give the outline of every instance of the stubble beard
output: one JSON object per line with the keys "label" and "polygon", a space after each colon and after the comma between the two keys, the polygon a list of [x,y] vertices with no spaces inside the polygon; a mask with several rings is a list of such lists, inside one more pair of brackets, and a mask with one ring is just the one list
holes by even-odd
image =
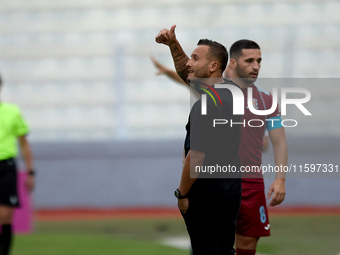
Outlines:
{"label": "stubble beard", "polygon": [[193,73],[195,77],[190,79],[189,77],[188,80],[190,82],[200,81],[201,79],[201,81],[205,79],[209,78],[208,71],[208,66],[204,66],[199,69],[194,70],[194,73]]}
{"label": "stubble beard", "polygon": [[201,84],[206,82],[203,82],[210,77],[209,76],[208,66],[204,66],[199,69],[194,71],[194,75],[195,77],[191,79],[188,79],[189,83],[193,85],[194,89],[200,94],[205,93],[204,91],[200,89],[201,87],[205,89],[207,87]]}
{"label": "stubble beard", "polygon": [[238,75],[239,79],[241,79],[244,83],[249,84],[250,84],[254,83],[257,79],[257,76],[256,78],[252,78],[248,77],[248,75],[241,69],[237,67],[236,68],[236,74]]}

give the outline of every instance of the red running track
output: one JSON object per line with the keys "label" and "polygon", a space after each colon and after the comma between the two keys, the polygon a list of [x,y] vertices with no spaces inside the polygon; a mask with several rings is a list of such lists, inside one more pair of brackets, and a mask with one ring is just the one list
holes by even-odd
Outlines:
{"label": "red running track", "polygon": [[[167,218],[180,218],[181,216],[177,208],[167,208],[145,207],[139,207],[137,208],[128,208],[106,209],[89,209],[85,208],[69,209],[41,209],[35,211],[35,219],[39,221],[66,221],[89,220],[98,220],[121,219],[144,219]],[[313,216],[336,215],[340,215],[340,207],[321,207],[306,206],[302,207],[285,207],[269,208],[269,215],[274,216]]]}

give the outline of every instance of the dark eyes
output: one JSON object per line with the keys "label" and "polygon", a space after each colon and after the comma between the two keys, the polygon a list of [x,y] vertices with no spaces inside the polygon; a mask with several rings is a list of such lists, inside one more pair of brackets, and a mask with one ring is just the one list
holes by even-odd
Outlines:
{"label": "dark eyes", "polygon": [[[246,62],[250,63],[254,61],[254,59],[247,59]],[[262,59],[260,59],[255,61],[259,62],[257,63],[261,63]]]}

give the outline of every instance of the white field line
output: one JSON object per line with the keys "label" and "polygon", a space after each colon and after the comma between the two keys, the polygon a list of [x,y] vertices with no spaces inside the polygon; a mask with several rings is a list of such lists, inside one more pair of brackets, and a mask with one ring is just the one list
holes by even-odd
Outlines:
{"label": "white field line", "polygon": [[165,245],[181,249],[188,250],[189,250],[191,246],[189,237],[168,237],[170,238],[165,238],[161,240],[161,243]]}

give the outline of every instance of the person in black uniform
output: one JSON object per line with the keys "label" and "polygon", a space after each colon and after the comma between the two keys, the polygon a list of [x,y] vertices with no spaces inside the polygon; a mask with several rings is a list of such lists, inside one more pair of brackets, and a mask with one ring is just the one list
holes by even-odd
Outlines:
{"label": "person in black uniform", "polygon": [[[174,195],[178,198],[178,206],[182,214],[189,234],[194,255],[203,254],[215,255],[222,254],[234,255],[235,251],[233,247],[235,238],[236,218],[241,203],[241,175],[239,171],[240,164],[238,153],[241,136],[241,125],[213,125],[214,119],[226,119],[234,122],[241,122],[241,115],[233,115],[233,98],[229,89],[216,87],[219,85],[238,86],[230,81],[222,79],[222,74],[226,67],[228,59],[228,53],[224,46],[216,42],[205,39],[199,41],[197,48],[192,52],[190,60],[186,55],[177,40],[174,32],[175,24],[170,30],[164,29],[156,36],[156,42],[168,45],[172,54],[177,72],[182,79],[187,78],[187,82],[194,85],[199,92],[207,93],[202,98],[196,101],[190,112],[189,120],[186,126],[187,134],[185,141],[185,159],[180,184]],[[217,165],[226,169],[231,166],[236,172],[223,172],[211,174],[203,170]],[[206,107],[206,114],[202,114],[202,105]],[[198,84],[205,84],[201,88]]]}

